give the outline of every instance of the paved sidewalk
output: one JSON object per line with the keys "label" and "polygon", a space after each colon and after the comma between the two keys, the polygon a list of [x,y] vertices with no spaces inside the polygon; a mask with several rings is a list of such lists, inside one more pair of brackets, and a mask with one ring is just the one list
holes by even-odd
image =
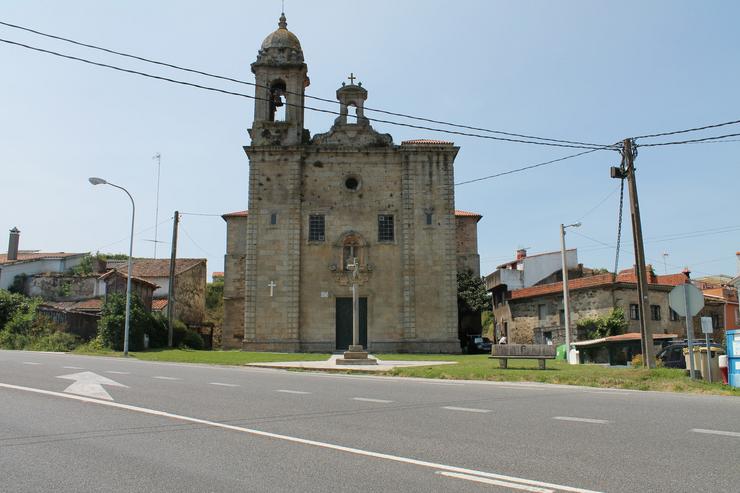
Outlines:
{"label": "paved sidewalk", "polygon": [[[381,360],[376,358],[379,364],[375,365],[340,365],[336,364],[336,359],[342,356],[342,354],[334,354],[328,360],[322,361],[299,361],[279,362],[263,363],[265,362],[247,364],[246,366],[289,369],[298,368],[302,369],[323,370],[332,370],[341,371],[354,370],[378,372],[382,372],[401,367],[411,367],[452,364],[457,364],[453,361],[401,361]],[[371,354],[369,357],[375,358]]]}

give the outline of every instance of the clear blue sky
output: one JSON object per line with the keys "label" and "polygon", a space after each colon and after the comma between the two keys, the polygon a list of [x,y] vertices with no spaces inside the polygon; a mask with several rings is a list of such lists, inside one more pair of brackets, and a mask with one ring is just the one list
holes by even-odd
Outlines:
{"label": "clear blue sky", "polygon": [[[285,1],[289,27],[301,40],[311,80],[308,93],[330,98],[351,70],[369,91],[368,106],[488,128],[558,138],[611,143],[629,136],[740,119],[739,2],[729,1],[697,2],[665,1],[409,1]],[[162,154],[159,238],[169,240],[172,211],[218,214],[247,208],[248,161],[243,151],[253,114],[253,101],[182,87],[67,61],[0,43],[0,161],[2,167],[0,229],[21,228],[21,249],[122,252],[127,248],[129,206],[121,191],[88,185],[87,176],[100,176],[129,188],[137,201],[137,231],[153,227],[155,212],[155,152]],[[250,69],[262,39],[276,28],[281,1],[130,1],[122,2],[5,0],[0,8],[0,20],[181,65],[252,81]],[[696,276],[713,273],[736,274],[735,251],[740,250],[737,190],[740,179],[740,142],[641,149],[637,164],[647,257],[661,274],[666,251],[669,272],[689,266]],[[616,152],[599,152],[540,169],[457,187],[457,208],[480,212],[479,245],[483,274],[511,257],[517,247],[529,247],[532,253],[559,249],[559,224],[583,220],[582,234],[611,245],[616,237],[618,182],[609,178],[609,167],[619,163]],[[397,143],[406,138],[452,138],[461,148],[456,164],[456,180],[462,181],[570,154],[575,151],[485,140],[375,124],[378,130],[391,133]],[[179,256],[208,257],[209,271],[223,270],[226,225],[219,216],[184,216]],[[251,88],[188,75],[79,48],[0,26],[0,37],[124,66],[249,93]],[[568,247],[579,247],[579,260],[589,266],[613,269],[614,250],[577,234],[568,234]],[[153,228],[136,235],[134,255],[153,255]],[[331,126],[332,115],[307,112],[307,127],[315,134]],[[621,268],[632,265],[631,232],[626,214]],[[735,227],[725,233],[670,239],[672,235]],[[740,132],[739,124],[697,136]],[[169,254],[168,244],[159,246],[160,256]]]}

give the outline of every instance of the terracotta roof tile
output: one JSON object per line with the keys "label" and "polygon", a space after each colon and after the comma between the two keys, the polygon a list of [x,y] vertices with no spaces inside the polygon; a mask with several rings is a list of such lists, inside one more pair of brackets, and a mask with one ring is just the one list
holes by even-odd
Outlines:
{"label": "terracotta roof tile", "polygon": [[[169,277],[170,259],[134,259],[132,269],[132,273],[133,277],[143,278],[160,277]],[[206,264],[206,259],[177,258],[175,272],[179,274],[188,270],[201,263]],[[115,269],[122,273],[126,274],[127,270],[127,260],[117,261],[107,261],[107,267]]]}
{"label": "terracotta roof tile", "polygon": [[225,221],[227,218],[242,217],[248,217],[248,210],[245,210],[241,211],[237,211],[229,213],[223,214],[222,217]]}
{"label": "terracotta roof tile", "polygon": [[[511,291],[510,299],[520,299],[563,292],[562,282],[547,284]],[[569,280],[568,284],[569,290],[583,289],[609,285],[614,284],[613,274],[609,273]],[[656,276],[649,285],[677,286],[688,282],[688,277],[683,273],[660,276]],[[636,283],[636,277],[632,269],[625,271],[621,271],[617,277],[616,282],[623,283]]]}
{"label": "terracotta roof tile", "polygon": [[157,311],[161,311],[165,309],[167,307],[168,303],[168,299],[164,298],[166,299],[153,299],[152,302],[152,310]]}
{"label": "terracotta roof tile", "polygon": [[454,142],[450,141],[439,140],[429,139],[414,139],[402,141],[401,145],[454,145]]}
{"label": "terracotta roof tile", "polygon": [[478,213],[461,210],[455,210],[454,213],[456,217],[471,217],[482,218],[482,215]]}

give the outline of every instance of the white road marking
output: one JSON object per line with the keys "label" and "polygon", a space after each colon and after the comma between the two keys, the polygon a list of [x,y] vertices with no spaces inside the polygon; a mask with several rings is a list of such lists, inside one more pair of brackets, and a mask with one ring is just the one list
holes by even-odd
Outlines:
{"label": "white road marking", "polygon": [[124,375],[129,375],[130,373],[131,372],[119,371],[106,371],[105,373],[111,374]]}
{"label": "white road marking", "polygon": [[41,365],[41,363],[33,362],[23,362],[23,364],[30,365]]}
{"label": "white road marking", "polygon": [[389,400],[388,400],[369,398],[355,397],[351,400],[366,402],[383,403],[391,403],[395,401]]}
{"label": "white road marking", "polygon": [[469,408],[461,407],[449,406],[445,406],[441,408],[443,409],[455,411],[471,412],[476,413],[488,413],[492,412],[491,410],[481,409]]}
{"label": "white road marking", "polygon": [[277,389],[276,392],[292,394],[298,394],[302,395],[306,394],[310,394],[310,392],[303,391],[289,390],[281,389]]}
{"label": "white road marking", "polygon": [[734,432],[717,430],[705,429],[690,429],[691,432],[707,434],[726,436],[740,438],[740,432]]}
{"label": "white road marking", "polygon": [[437,471],[436,474],[457,479],[462,479],[492,485],[536,493],[554,493],[555,490],[526,485],[525,484],[515,483],[492,479],[484,477],[476,476],[465,474],[443,471]]}
{"label": "white road marking", "polygon": [[552,418],[552,419],[564,421],[580,422],[596,424],[606,424],[610,421],[599,419],[583,418],[575,417],[557,416]]}
{"label": "white road marking", "polygon": [[89,371],[60,376],[56,377],[62,379],[73,380],[74,382],[64,390],[64,392],[96,398],[96,399],[113,400],[109,393],[102,387],[104,385],[127,388],[129,387]]}
{"label": "white road marking", "polygon": [[238,384],[234,384],[215,382],[210,382],[209,384],[211,385],[227,387],[239,387],[239,385]]}
{"label": "white road marking", "polygon": [[74,366],[63,366],[64,369],[84,370],[85,368]]}
{"label": "white road marking", "polygon": [[181,379],[176,377],[160,376],[155,376],[151,378],[155,378],[153,379],[168,380],[172,381],[176,380],[181,380]]}
{"label": "white road marking", "polygon": [[520,483],[532,486],[537,486],[572,493],[598,493],[596,491],[499,474],[419,460],[405,457],[353,448],[335,444],[274,433],[190,417],[142,407],[51,391],[2,383],[0,383],[0,388],[4,388],[74,400],[155,416],[163,417],[247,434],[338,451],[361,456],[369,457],[434,469]]}

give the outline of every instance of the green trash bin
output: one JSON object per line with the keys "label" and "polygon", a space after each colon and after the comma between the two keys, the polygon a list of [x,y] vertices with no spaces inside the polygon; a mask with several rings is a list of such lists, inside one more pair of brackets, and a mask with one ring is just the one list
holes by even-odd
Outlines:
{"label": "green trash bin", "polygon": [[567,358],[567,349],[565,344],[558,346],[556,350],[556,359],[561,360],[566,360]]}

